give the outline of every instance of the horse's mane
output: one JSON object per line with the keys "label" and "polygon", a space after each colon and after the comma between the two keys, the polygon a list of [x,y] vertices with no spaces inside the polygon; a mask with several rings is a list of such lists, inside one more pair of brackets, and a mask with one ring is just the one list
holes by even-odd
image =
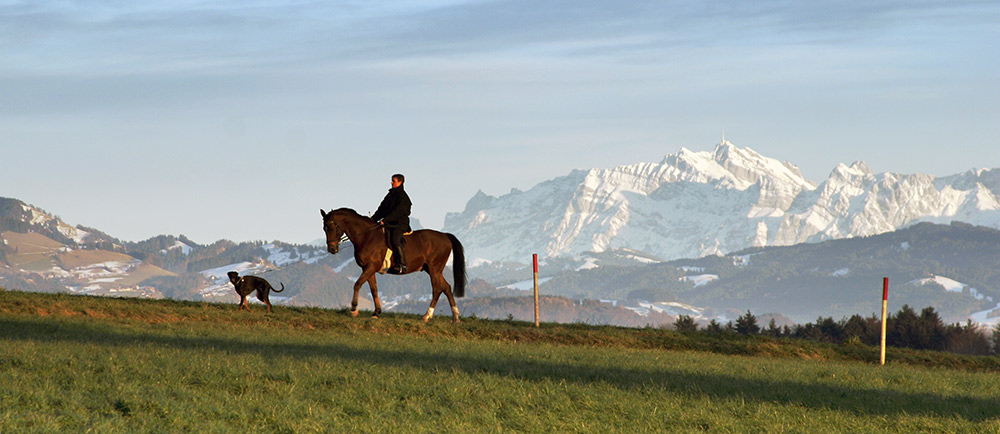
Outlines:
{"label": "horse's mane", "polygon": [[353,209],[345,207],[344,207],[337,209],[330,212],[330,214],[337,213],[346,213],[351,215],[354,216],[365,219],[370,220],[370,218],[366,216],[364,216],[360,214]]}

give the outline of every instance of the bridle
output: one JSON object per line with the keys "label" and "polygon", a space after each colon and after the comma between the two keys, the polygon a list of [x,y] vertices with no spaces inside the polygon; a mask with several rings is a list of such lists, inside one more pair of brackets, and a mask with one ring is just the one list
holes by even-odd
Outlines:
{"label": "bridle", "polygon": [[[339,247],[340,243],[353,243],[349,237],[346,230],[339,226],[339,225],[336,221],[332,211],[328,215],[329,222],[333,223],[333,229],[342,233],[339,240],[334,245]],[[361,231],[358,235],[362,234],[374,229],[380,228],[383,225],[377,223]],[[324,232],[326,229],[326,220],[324,223]],[[329,246],[329,240],[328,242],[328,248]]]}
{"label": "bridle", "polygon": [[341,232],[340,238],[337,242],[338,246],[340,243],[351,242],[347,234],[346,230],[340,227],[336,221],[334,216],[332,212],[329,215],[329,221],[333,223],[334,230]]}

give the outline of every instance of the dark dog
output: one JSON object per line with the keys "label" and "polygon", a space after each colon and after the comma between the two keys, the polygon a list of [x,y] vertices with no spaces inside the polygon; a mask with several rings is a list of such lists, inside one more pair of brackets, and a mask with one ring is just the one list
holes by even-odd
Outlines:
{"label": "dark dog", "polygon": [[250,312],[246,297],[256,290],[256,298],[267,305],[268,312],[271,312],[272,306],[269,300],[269,291],[277,293],[281,292],[285,289],[282,282],[280,290],[275,290],[265,279],[255,276],[246,276],[240,277],[236,271],[229,271],[228,276],[237,293],[241,297],[240,310],[245,309]]}

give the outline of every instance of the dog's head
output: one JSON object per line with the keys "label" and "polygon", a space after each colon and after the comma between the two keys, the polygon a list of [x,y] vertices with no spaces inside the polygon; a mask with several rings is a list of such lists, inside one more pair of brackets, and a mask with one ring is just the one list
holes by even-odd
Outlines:
{"label": "dog's head", "polygon": [[231,282],[235,285],[239,278],[238,272],[234,271],[231,271],[227,273],[227,274]]}

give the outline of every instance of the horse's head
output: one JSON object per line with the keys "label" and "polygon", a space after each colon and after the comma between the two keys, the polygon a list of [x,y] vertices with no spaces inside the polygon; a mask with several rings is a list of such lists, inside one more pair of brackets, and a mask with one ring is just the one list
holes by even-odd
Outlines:
{"label": "horse's head", "polygon": [[326,239],[327,249],[329,253],[334,254],[338,253],[341,240],[345,234],[345,230],[336,223],[333,211],[328,213],[320,209],[320,212],[323,217],[323,229],[326,235]]}

